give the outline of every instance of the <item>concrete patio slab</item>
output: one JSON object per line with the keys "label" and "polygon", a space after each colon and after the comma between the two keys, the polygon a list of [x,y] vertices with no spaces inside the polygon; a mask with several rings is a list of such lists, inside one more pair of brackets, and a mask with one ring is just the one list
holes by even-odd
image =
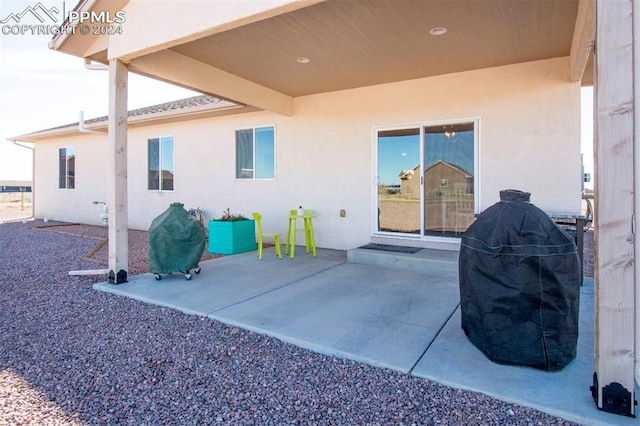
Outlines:
{"label": "concrete patio slab", "polygon": [[254,251],[201,262],[201,273],[187,281],[180,272],[162,276],[162,280],[156,280],[153,274],[132,275],[127,283],[115,285],[106,282],[94,284],[94,288],[110,293],[125,296],[145,302],[177,309],[185,313],[206,316],[218,310],[252,298],[261,294],[298,281],[345,262],[347,257],[343,251],[326,250],[317,258],[300,253],[293,260],[288,258],[278,259],[275,255],[271,256],[265,252],[262,260],[258,261]]}
{"label": "concrete patio slab", "polygon": [[458,308],[441,333],[413,370],[412,374],[454,387],[480,392],[510,402],[535,408],[553,415],[586,425],[639,425],[640,420],[608,413],[597,410],[589,388],[592,384],[592,377],[594,370],[593,344],[594,328],[593,320],[594,304],[593,279],[586,279],[581,291],[579,334],[577,349],[577,357],[561,371],[549,372],[526,367],[500,365],[491,361],[468,340],[461,328],[460,308]]}
{"label": "concrete patio slab", "polygon": [[379,268],[357,264],[343,264],[289,286],[259,296],[245,302],[215,312],[209,317],[231,324],[276,337],[280,339],[318,352],[356,360],[405,372],[409,372],[457,307],[459,296],[455,274],[436,271],[427,274],[410,271],[399,273],[397,269]]}
{"label": "concrete patio slab", "polygon": [[593,353],[593,280],[586,280],[581,292],[580,331],[576,359],[560,372],[547,372],[530,368],[499,365],[490,361],[468,341],[460,327],[459,292],[457,269],[443,259],[427,259],[427,264],[418,264],[420,254],[411,259],[394,254],[390,256],[392,266],[386,266],[377,258],[374,264],[349,263],[344,251],[319,249],[317,259],[300,251],[294,259],[279,259],[267,250],[259,262],[253,252],[202,262],[202,272],[188,281],[180,274],[172,274],[157,282],[152,274],[132,276],[129,283],[118,285],[100,283],[93,285],[96,289],[211,318],[246,329],[256,331],[317,352],[351,359],[404,372],[454,387],[476,391],[507,401],[536,408],[547,413],[586,425],[640,425],[640,418],[631,418],[598,411],[589,391],[594,370]]}

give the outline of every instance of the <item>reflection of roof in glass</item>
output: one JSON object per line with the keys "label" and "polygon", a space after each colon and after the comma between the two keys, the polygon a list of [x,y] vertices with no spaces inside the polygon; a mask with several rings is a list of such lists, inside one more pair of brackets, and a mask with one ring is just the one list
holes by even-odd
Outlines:
{"label": "reflection of roof in glass", "polygon": [[456,170],[467,177],[472,177],[472,175],[465,170],[460,167],[456,166],[455,164],[449,163],[445,161],[440,160],[436,162],[431,164],[430,166],[425,169],[425,174],[432,168],[438,165],[439,164],[443,164],[452,168]]}

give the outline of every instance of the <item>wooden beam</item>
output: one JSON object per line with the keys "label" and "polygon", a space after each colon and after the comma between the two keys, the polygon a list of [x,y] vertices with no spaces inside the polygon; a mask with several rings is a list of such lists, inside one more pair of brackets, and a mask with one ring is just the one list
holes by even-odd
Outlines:
{"label": "wooden beam", "polygon": [[599,409],[616,414],[635,416],[634,375],[634,341],[635,335],[634,294],[635,288],[634,199],[634,133],[632,0],[597,0],[595,107],[596,111],[595,148],[595,217],[596,221],[595,248],[595,370],[592,394]]}
{"label": "wooden beam", "polygon": [[255,107],[289,116],[293,115],[293,98],[289,96],[191,58],[171,50],[166,50],[136,59],[128,64],[130,70],[156,79],[173,82],[179,82],[181,86],[205,93],[241,104]]}
{"label": "wooden beam", "polygon": [[109,214],[108,223],[109,281],[115,284],[127,282],[128,260],[128,208],[127,185],[127,115],[128,71],[126,65],[118,60],[110,60],[109,65],[109,103],[108,126],[108,186],[109,191],[108,202]]}
{"label": "wooden beam", "polygon": [[569,75],[570,81],[574,82],[581,81],[587,65],[593,42],[595,38],[595,0],[580,0],[575,24],[570,55],[570,68]]}

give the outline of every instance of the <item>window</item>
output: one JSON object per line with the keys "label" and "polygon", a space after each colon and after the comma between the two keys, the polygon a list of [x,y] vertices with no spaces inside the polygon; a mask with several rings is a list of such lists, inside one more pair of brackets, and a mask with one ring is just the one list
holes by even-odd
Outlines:
{"label": "window", "polygon": [[64,189],[75,189],[75,148],[73,147],[59,148],[59,188]]}
{"label": "window", "polygon": [[241,179],[266,179],[275,177],[275,130],[274,126],[270,126],[252,129],[236,130],[236,178]]}
{"label": "window", "polygon": [[174,141],[172,136],[148,139],[148,190],[153,190],[170,191],[174,189]]}

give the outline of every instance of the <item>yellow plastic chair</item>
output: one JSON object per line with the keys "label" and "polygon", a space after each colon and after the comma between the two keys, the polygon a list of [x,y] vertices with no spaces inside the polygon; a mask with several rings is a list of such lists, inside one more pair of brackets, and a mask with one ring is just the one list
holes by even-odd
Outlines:
{"label": "yellow plastic chair", "polygon": [[257,256],[261,261],[263,249],[263,238],[274,238],[275,250],[277,255],[280,260],[282,257],[280,243],[280,232],[263,232],[261,224],[262,215],[258,212],[254,212],[253,217],[256,225],[257,233],[258,245]]}

